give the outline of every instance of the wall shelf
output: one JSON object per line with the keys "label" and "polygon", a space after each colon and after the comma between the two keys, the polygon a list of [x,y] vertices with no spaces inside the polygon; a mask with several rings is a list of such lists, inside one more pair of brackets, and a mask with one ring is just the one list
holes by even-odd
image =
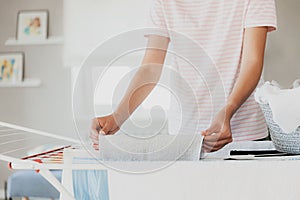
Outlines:
{"label": "wall shelf", "polygon": [[41,85],[41,80],[39,79],[25,79],[24,81],[20,82],[0,82],[0,88],[18,88],[33,87],[37,87]]}
{"label": "wall shelf", "polygon": [[62,45],[63,43],[63,37],[59,36],[52,36],[48,38],[49,39],[38,41],[32,41],[18,40],[15,38],[9,38],[5,43],[6,46],[18,46],[35,45]]}

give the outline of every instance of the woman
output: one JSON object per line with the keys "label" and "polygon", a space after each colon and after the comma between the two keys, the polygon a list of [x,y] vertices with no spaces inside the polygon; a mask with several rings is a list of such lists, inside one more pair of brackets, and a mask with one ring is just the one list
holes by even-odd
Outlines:
{"label": "woman", "polygon": [[[221,78],[224,83],[225,102],[211,121],[205,113],[190,113],[190,116],[200,116],[202,124],[199,133],[205,136],[203,148],[207,151],[216,151],[232,141],[255,140],[266,138],[268,134],[267,127],[262,113],[252,94],[258,84],[262,82],[261,77],[267,33],[276,29],[276,10],[274,0],[235,0],[231,1],[225,0],[154,0],[150,16],[150,26],[162,30],[148,34],[148,46],[153,48],[147,50],[140,68],[134,77],[124,97],[115,112],[110,115],[94,119],[90,137],[93,139],[94,148],[98,149],[98,134],[113,135],[150,93],[159,79],[166,56],[166,50],[170,42],[176,43],[176,38],[169,30],[177,31],[191,38],[202,46],[214,63]],[[198,105],[193,105],[202,109],[206,106],[207,94],[200,92],[196,94]],[[186,76],[184,67],[179,63],[174,62],[185,80],[193,79]],[[207,77],[208,81],[214,82],[213,78]],[[199,86],[194,84],[195,92]],[[187,123],[182,125],[188,127]],[[198,121],[200,119],[190,119]]]}

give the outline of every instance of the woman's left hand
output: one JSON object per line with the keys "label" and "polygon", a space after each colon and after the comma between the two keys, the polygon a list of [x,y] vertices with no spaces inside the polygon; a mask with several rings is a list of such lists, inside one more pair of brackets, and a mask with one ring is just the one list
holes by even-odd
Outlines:
{"label": "woman's left hand", "polygon": [[211,126],[206,130],[201,133],[204,137],[204,142],[203,147],[205,152],[211,152],[216,151],[222,148],[227,144],[233,142],[232,137],[230,121],[231,117],[229,117],[226,113],[226,109],[222,109],[215,117],[212,122]]}

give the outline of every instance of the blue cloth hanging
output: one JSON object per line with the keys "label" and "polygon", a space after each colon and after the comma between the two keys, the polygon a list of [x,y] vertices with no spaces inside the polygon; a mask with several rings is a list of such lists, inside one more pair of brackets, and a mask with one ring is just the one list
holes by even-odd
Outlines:
{"label": "blue cloth hanging", "polygon": [[108,175],[107,170],[74,170],[73,173],[73,179],[74,195],[76,200],[109,200],[108,181]]}

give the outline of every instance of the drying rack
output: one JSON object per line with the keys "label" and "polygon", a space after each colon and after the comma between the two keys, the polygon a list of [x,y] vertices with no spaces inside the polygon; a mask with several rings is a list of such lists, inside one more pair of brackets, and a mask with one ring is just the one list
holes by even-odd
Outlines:
{"label": "drying rack", "polygon": [[[68,143],[70,145],[61,146],[61,147],[52,149],[45,152],[43,152],[20,158],[9,154],[20,151],[23,151],[27,148],[23,147],[15,149],[9,149],[3,152],[0,152],[0,160],[4,161],[8,163],[9,168],[17,170],[35,170],[57,189],[60,193],[60,200],[75,200],[74,198],[72,184],[72,170],[77,169],[77,170],[98,169],[105,169],[99,165],[93,165],[93,167],[88,164],[72,164],[72,158],[75,150],[77,155],[79,151],[83,156],[88,157],[89,155],[88,153],[84,153],[84,151],[81,147],[81,142],[78,140],[70,138],[28,128],[16,125],[3,122],[0,122],[0,134],[1,142],[0,147],[5,147],[14,143],[21,142],[26,142],[26,137],[22,138],[23,135],[33,135],[50,138],[54,140],[64,141],[64,143]],[[49,170],[62,170],[62,182],[59,182],[56,178]],[[7,138],[13,136],[17,137],[17,139]],[[31,146],[26,146],[29,148]],[[27,138],[31,139],[32,137]]]}

